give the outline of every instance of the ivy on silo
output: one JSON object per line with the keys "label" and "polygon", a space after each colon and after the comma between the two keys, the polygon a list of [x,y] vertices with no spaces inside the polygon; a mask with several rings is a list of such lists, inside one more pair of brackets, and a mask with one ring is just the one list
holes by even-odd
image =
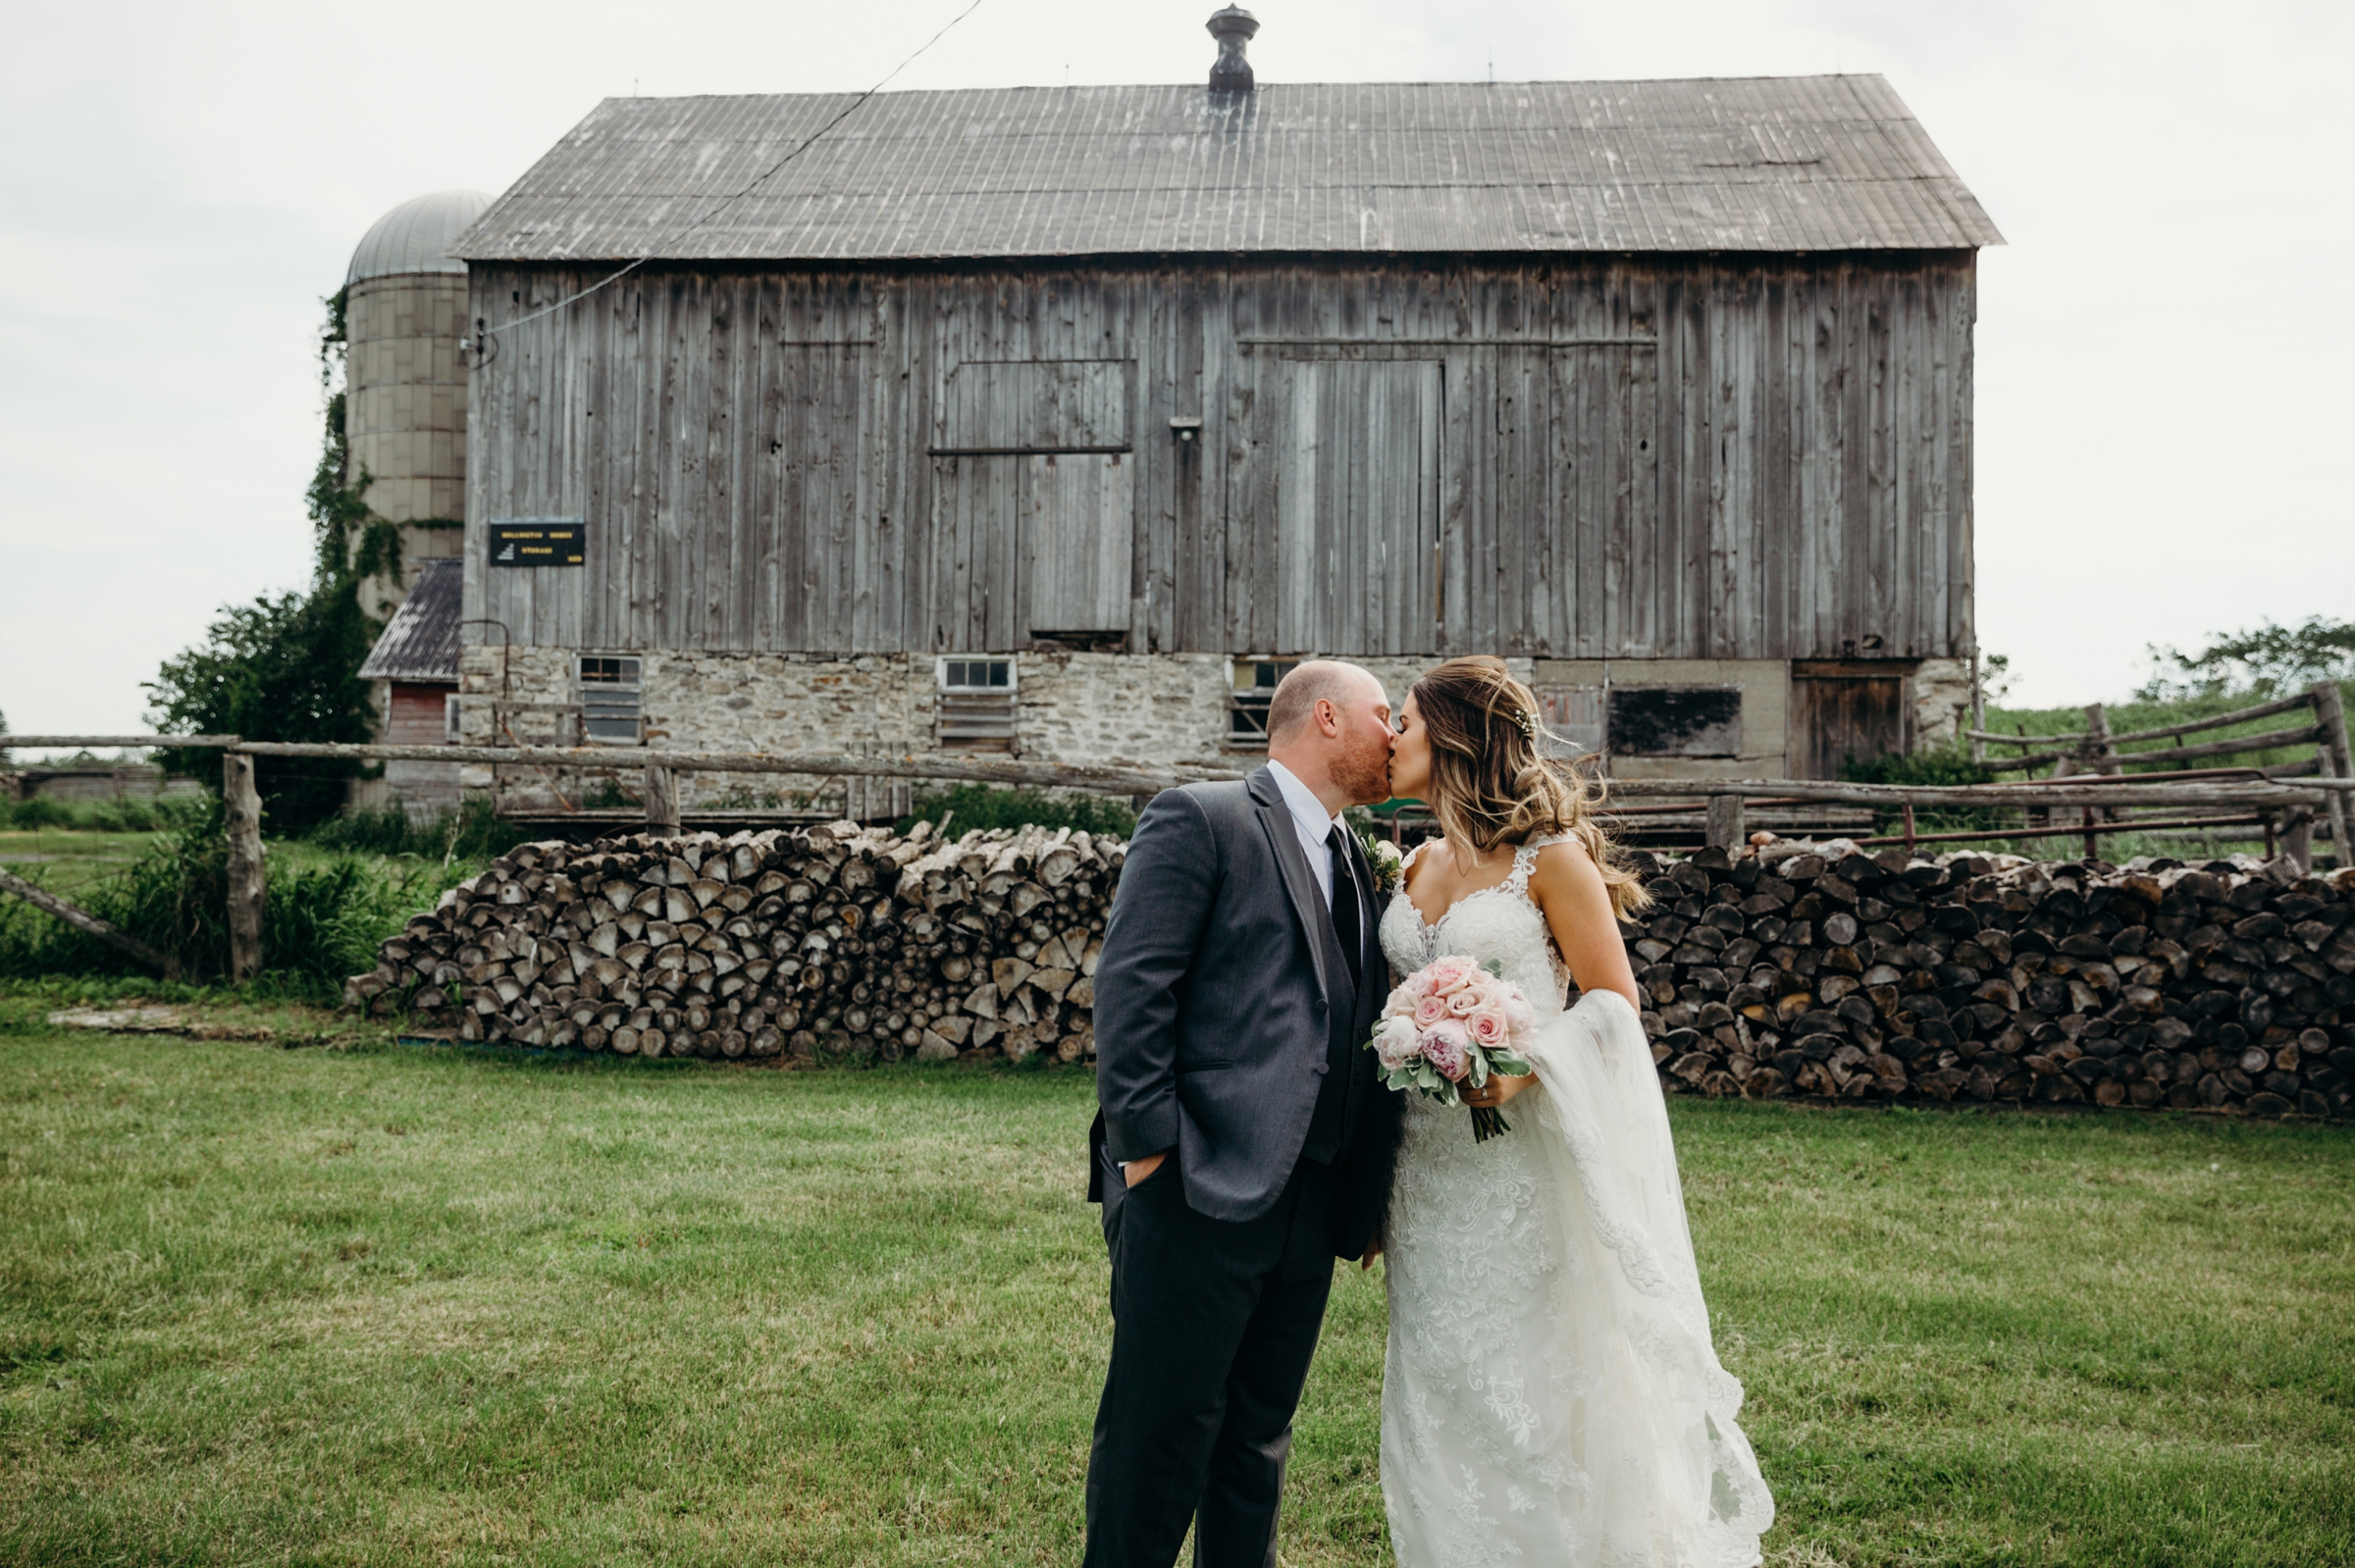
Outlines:
{"label": "ivy on silo", "polygon": [[326,317],[319,338],[320,379],[325,401],[321,456],[306,492],[306,509],[315,527],[316,579],[323,588],[346,580],[353,584],[373,576],[397,581],[401,567],[398,526],[375,513],[364,497],[373,478],[363,465],[354,479],[350,471],[346,391],[339,384],[346,365],[348,287],[325,297]]}

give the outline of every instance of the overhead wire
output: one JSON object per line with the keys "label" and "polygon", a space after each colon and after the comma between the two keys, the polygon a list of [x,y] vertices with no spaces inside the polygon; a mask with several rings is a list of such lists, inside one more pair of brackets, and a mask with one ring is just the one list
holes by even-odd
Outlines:
{"label": "overhead wire", "polygon": [[522,316],[492,327],[478,324],[474,342],[460,345],[473,350],[480,365],[482,340],[560,311],[596,293],[660,256],[662,252],[717,215],[726,206],[745,197],[846,120],[982,4],[984,0],[973,0],[870,87],[862,92],[832,118],[739,189],[718,199],[703,214],[616,271],[573,294]]}

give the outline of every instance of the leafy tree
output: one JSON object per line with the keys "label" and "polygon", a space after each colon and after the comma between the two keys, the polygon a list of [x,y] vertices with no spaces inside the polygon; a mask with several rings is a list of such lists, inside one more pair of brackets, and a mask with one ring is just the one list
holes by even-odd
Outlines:
{"label": "leafy tree", "polygon": [[2290,628],[2266,619],[2255,629],[2214,637],[2200,653],[2187,654],[2172,647],[2152,646],[2153,675],[2135,694],[2144,701],[2159,701],[2244,691],[2263,700],[2323,680],[2355,680],[2355,621],[2336,620],[2317,614]]}
{"label": "leafy tree", "polygon": [[[356,676],[379,628],[358,606],[356,578],[346,573],[305,594],[263,596],[244,605],[225,605],[208,632],[207,643],[164,661],[156,681],[146,683],[162,726],[194,733],[233,734],[260,741],[362,743],[370,738],[373,720],[368,686]],[[360,764],[320,759],[257,758],[256,782],[275,830],[297,834],[340,809]],[[166,751],[158,756],[168,770],[196,776],[218,788],[217,756],[209,752]]]}

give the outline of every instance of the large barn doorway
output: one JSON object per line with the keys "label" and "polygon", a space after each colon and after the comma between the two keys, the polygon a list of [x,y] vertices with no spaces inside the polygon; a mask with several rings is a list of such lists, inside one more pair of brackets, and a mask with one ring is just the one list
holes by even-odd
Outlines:
{"label": "large barn doorway", "polygon": [[1429,646],[1439,607],[1436,601],[1444,393],[1443,366],[1438,359],[1357,359],[1287,357],[1279,361],[1278,401],[1282,422],[1276,449],[1276,605],[1274,646],[1285,650],[1343,650],[1373,653],[1417,652]]}
{"label": "large barn doorway", "polygon": [[1136,465],[1129,433],[1128,392],[1131,364],[1124,360],[963,361],[950,371],[936,444],[939,572],[944,601],[966,623],[949,642],[1003,651],[1043,639],[1091,641],[1123,637],[1130,629]]}
{"label": "large barn doorway", "polygon": [[1801,661],[1793,665],[1789,762],[1794,778],[1838,781],[1850,761],[1868,761],[1909,751],[1910,738],[1910,667],[1883,662]]}

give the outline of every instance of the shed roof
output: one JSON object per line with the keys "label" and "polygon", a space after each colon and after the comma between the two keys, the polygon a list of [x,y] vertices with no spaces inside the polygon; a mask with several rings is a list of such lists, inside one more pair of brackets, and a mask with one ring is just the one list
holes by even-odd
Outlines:
{"label": "shed roof", "polygon": [[455,683],[459,678],[462,562],[452,557],[423,561],[419,576],[378,639],[358,673],[361,679]]}
{"label": "shed roof", "polygon": [[739,200],[726,201],[846,108],[850,94],[605,99],[501,196],[451,251],[468,260],[856,260],[1144,253],[1957,249],[2002,243],[1995,227],[1881,76],[1640,81],[1270,85],[1242,95],[1178,84],[880,93]]}

